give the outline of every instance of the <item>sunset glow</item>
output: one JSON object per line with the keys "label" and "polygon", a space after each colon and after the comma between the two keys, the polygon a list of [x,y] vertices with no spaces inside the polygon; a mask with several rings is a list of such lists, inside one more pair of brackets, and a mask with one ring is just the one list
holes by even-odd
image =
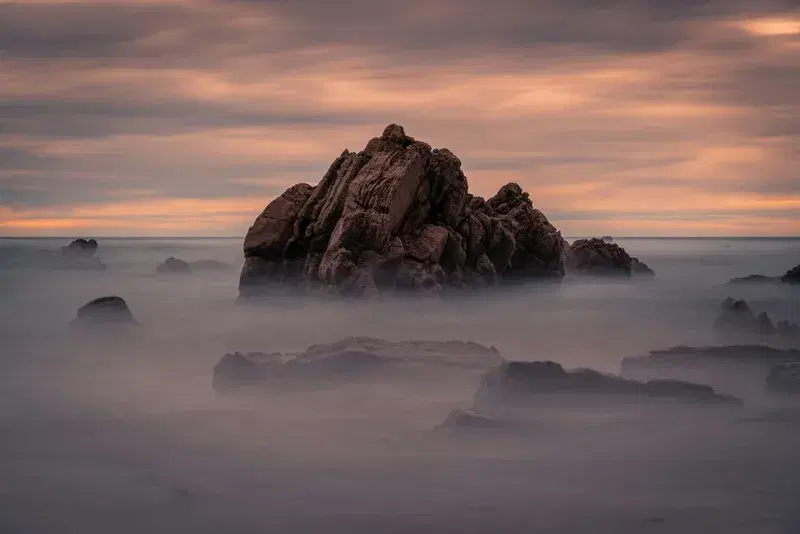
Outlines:
{"label": "sunset glow", "polygon": [[536,18],[523,17],[515,0],[487,8],[474,1],[436,0],[420,17],[417,8],[350,0],[337,10],[312,1],[292,3],[199,0],[147,1],[37,0],[0,5],[0,235],[241,235],[268,201],[296,182],[316,183],[343,149],[359,150],[389,123],[399,123],[415,138],[452,150],[461,160],[473,194],[490,197],[503,184],[516,180],[565,235],[796,235],[800,232],[799,71],[797,48],[800,20],[776,2],[763,10],[730,8],[698,13],[676,5],[666,19],[658,9],[625,7],[594,13],[594,7],[542,2]]}

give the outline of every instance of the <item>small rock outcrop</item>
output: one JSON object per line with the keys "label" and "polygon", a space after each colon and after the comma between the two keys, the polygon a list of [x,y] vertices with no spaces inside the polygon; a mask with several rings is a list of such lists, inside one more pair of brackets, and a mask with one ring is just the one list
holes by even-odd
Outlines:
{"label": "small rock outcrop", "polygon": [[367,295],[388,289],[438,292],[445,288],[481,287],[495,284],[502,279],[562,279],[564,272],[562,257],[567,246],[560,233],[532,203],[528,195],[515,183],[506,184],[488,201],[470,194],[460,160],[447,149],[436,149],[407,135],[400,125],[391,124],[359,153],[343,151],[317,185],[296,184],[270,203],[252,225],[244,239],[245,264],[240,277],[240,296],[255,296],[278,284],[303,290],[322,289],[343,295]]}
{"label": "small rock outcrop", "polygon": [[781,281],[785,283],[800,284],[800,264],[793,268],[788,270],[785,274],[780,277]]}
{"label": "small rock outcrop", "polygon": [[771,369],[766,379],[766,385],[769,390],[774,392],[800,394],[800,361],[778,364]]}
{"label": "small rock outcrop", "polygon": [[438,429],[445,430],[474,429],[478,430],[502,428],[506,426],[506,422],[486,416],[475,411],[457,409],[452,411],[438,427]]}
{"label": "small rock outcrop", "polygon": [[90,301],[78,309],[76,317],[71,323],[78,325],[128,324],[138,324],[134,318],[124,299],[117,296],[105,296]]}
{"label": "small rock outcrop", "polygon": [[772,339],[779,338],[800,340],[800,325],[795,324],[788,321],[781,321],[774,323],[767,313],[763,312],[757,315],[752,311],[746,301],[727,298],[721,304],[721,313],[714,323],[713,328],[716,332],[726,335],[744,338],[756,336],[765,339]]}
{"label": "small rock outcrop", "polygon": [[94,239],[79,238],[73,241],[67,246],[60,248],[61,256],[86,258],[91,257],[95,254],[99,247],[98,242]]}
{"label": "small rock outcrop", "polygon": [[800,265],[798,265],[786,271],[786,273],[780,276],[767,276],[759,274],[752,274],[744,277],[734,278],[729,280],[728,284],[800,284]]}
{"label": "small rock outcrop", "polygon": [[436,369],[457,368],[482,371],[503,360],[496,349],[469,342],[452,341],[446,342],[428,342],[422,341],[392,342],[375,338],[355,337],[328,344],[312,345],[302,352],[286,353],[226,353],[213,370],[213,388],[220,393],[254,386],[287,386],[315,381],[351,380],[366,374],[371,375],[388,369],[410,371],[418,370],[424,374]]}
{"label": "small rock outcrop", "polygon": [[733,397],[716,393],[710,386],[671,379],[655,379],[643,382],[603,373],[590,369],[565,370],[560,364],[550,361],[507,361],[495,367],[484,376],[481,387],[476,396],[476,407],[488,407],[509,404],[527,403],[541,395],[558,394],[587,395],[604,397],[609,396],[660,399],[670,399],[679,401],[736,403],[741,401]]}
{"label": "small rock outcrop", "polygon": [[80,238],[73,241],[68,245],[54,251],[48,250],[39,250],[32,256],[28,262],[24,262],[23,266],[28,266],[37,268],[75,270],[93,270],[97,271],[106,270],[106,265],[96,256],[99,246],[97,240]]}
{"label": "small rock outcrop", "polygon": [[192,272],[192,268],[190,264],[183,260],[173,257],[169,257],[162,263],[157,266],[156,271],[159,273],[187,273]]}
{"label": "small rock outcrop", "polygon": [[637,258],[630,256],[623,248],[616,244],[608,242],[604,239],[592,238],[575,240],[566,252],[565,261],[566,274],[601,276],[621,276],[628,277],[634,275],[642,275],[651,276],[655,273],[644,263]]}

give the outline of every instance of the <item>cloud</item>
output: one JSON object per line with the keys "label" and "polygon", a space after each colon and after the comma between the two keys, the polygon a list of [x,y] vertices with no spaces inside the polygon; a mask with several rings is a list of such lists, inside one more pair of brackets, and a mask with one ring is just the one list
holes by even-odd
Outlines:
{"label": "cloud", "polygon": [[[148,219],[148,233],[242,233],[265,202],[296,181],[315,183],[343,148],[359,149],[390,122],[402,123],[410,134],[459,155],[474,193],[488,197],[507,181],[519,181],[559,226],[574,234],[609,233],[602,217],[614,217],[614,234],[690,232],[796,233],[796,220],[788,216],[800,192],[798,144],[800,135],[800,69],[798,65],[800,13],[792,1],[627,0],[497,1],[411,0],[401,3],[346,0],[342,2],[199,0],[152,1],[32,0],[0,4],[0,199],[6,214],[3,229],[13,234],[49,233],[78,224],[136,232],[131,205],[174,207]],[[180,199],[211,203],[215,199],[238,199],[239,211],[191,216]],[[76,205],[96,210],[96,217],[72,210]]]}

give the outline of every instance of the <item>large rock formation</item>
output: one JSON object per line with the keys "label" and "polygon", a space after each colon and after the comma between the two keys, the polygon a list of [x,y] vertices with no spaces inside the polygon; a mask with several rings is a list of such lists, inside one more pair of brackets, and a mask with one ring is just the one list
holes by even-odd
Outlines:
{"label": "large rock formation", "polygon": [[644,263],[637,258],[631,256],[619,245],[598,238],[576,240],[566,252],[565,267],[568,274],[583,275],[608,276],[654,275],[653,271]]}
{"label": "large rock formation", "polygon": [[316,186],[296,184],[270,203],[251,226],[244,240],[245,263],[240,280],[241,296],[257,295],[273,283],[303,288],[333,288],[339,294],[366,294],[387,288],[438,291],[445,287],[482,286],[495,283],[501,278],[546,278],[560,280],[564,273],[562,258],[566,241],[516,183],[507,184],[490,200],[470,195],[460,160],[447,149],[435,149],[406,135],[401,126],[391,124],[360,153],[342,152]]}
{"label": "large rock formation", "polygon": [[595,398],[619,398],[631,397],[640,401],[646,399],[664,399],[680,401],[739,403],[736,398],[716,393],[710,386],[670,379],[655,379],[644,382],[601,373],[591,369],[566,370],[560,364],[550,361],[527,362],[523,361],[507,361],[490,370],[484,377],[481,387],[476,395],[476,407],[484,409],[505,405],[526,404],[532,401],[544,401],[543,395],[554,395],[591,396]]}
{"label": "large rock formation", "polygon": [[138,324],[134,318],[124,299],[117,296],[107,296],[94,299],[84,305],[78,309],[76,317],[71,324],[80,325],[86,325],[90,326],[95,325],[120,324]]}
{"label": "large rock formation", "polygon": [[61,248],[60,252],[62,256],[88,258],[93,256],[96,252],[99,246],[95,239],[90,239],[80,238],[73,241],[67,246]]}
{"label": "large rock formation", "polygon": [[374,338],[354,337],[327,344],[312,345],[304,351],[292,353],[226,353],[213,370],[213,386],[216,391],[223,392],[255,386],[279,387],[306,384],[310,381],[352,380],[357,377],[390,370],[394,377],[397,372],[419,370],[419,375],[425,375],[436,369],[450,370],[457,368],[481,372],[503,360],[497,349],[470,342],[451,341],[444,342],[409,341],[405,342],[392,342]]}

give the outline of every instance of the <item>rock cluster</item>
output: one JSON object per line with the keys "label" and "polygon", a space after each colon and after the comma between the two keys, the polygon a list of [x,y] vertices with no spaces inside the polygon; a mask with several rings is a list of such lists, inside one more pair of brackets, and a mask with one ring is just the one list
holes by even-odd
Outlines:
{"label": "rock cluster", "polygon": [[138,324],[134,318],[124,299],[117,296],[107,296],[94,299],[84,305],[78,309],[76,317],[71,324],[80,325],[86,325],[90,326],[95,325],[118,324]]}
{"label": "rock cluster", "polygon": [[781,281],[785,283],[789,283],[800,284],[800,264],[799,264],[793,268],[788,270],[785,274],[780,277]]}
{"label": "rock cluster", "polygon": [[596,238],[580,239],[572,243],[566,253],[565,262],[565,269],[568,274],[583,275],[608,276],[655,275],[653,271],[636,257],[632,257],[621,247],[604,239]]}
{"label": "rock cluster", "polygon": [[245,263],[240,278],[240,295],[256,295],[275,283],[303,289],[324,288],[345,295],[363,295],[386,289],[406,289],[438,292],[446,287],[480,287],[497,283],[502,278],[534,279],[543,278],[560,280],[564,275],[563,260],[566,244],[558,231],[539,210],[534,208],[528,195],[515,183],[506,184],[488,201],[470,194],[460,160],[447,149],[432,149],[430,145],[407,136],[400,125],[391,124],[359,153],[343,151],[316,186],[296,184],[270,203],[250,228],[244,240]]}
{"label": "rock cluster", "polygon": [[779,337],[800,339],[800,325],[785,321],[773,322],[767,313],[763,312],[757,315],[752,311],[746,301],[728,298],[721,303],[721,312],[713,326],[714,330],[723,334],[739,336],[760,336],[764,338]]}

